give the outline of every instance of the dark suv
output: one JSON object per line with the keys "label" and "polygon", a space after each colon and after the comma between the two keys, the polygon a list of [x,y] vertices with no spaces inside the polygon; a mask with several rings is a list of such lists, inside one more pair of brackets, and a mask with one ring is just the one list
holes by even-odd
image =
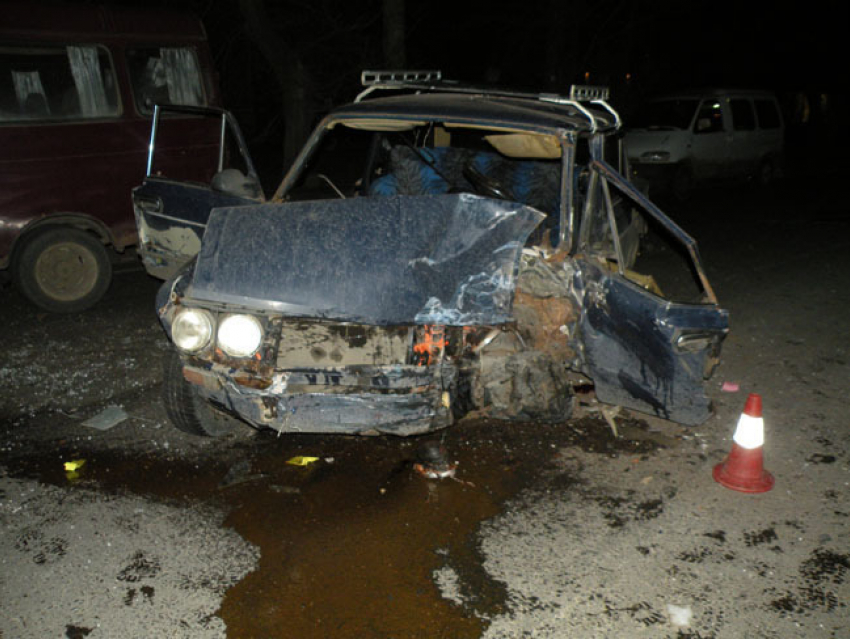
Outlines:
{"label": "dark suv", "polygon": [[[411,435],[444,427],[473,409],[500,419],[561,421],[571,416],[574,386],[593,383],[597,399],[691,425],[704,421],[712,411],[702,385],[713,369],[729,324],[701,268],[695,243],[617,170],[619,117],[607,103],[607,90],[574,86],[569,97],[477,89],[440,80],[438,72],[364,73],[365,90],[355,101],[332,112],[319,125],[272,198],[264,199],[235,122],[225,111],[205,109],[221,130],[217,172],[210,184],[182,182],[152,170],[134,195],[141,251],[150,273],[168,278],[157,299],[158,314],[175,347],[166,369],[165,402],[172,421],[184,431],[212,435],[228,431],[237,417],[252,425],[281,431]],[[668,240],[674,250],[641,252],[641,237]],[[670,255],[679,260],[680,277],[671,277]],[[158,109],[153,127],[170,113]]]}

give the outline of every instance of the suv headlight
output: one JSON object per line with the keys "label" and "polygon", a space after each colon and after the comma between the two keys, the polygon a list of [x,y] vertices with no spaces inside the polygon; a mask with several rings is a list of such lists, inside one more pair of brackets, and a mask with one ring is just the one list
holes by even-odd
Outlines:
{"label": "suv headlight", "polygon": [[197,352],[209,344],[213,333],[213,319],[210,313],[202,309],[183,308],[176,316],[172,324],[172,339],[175,345],[182,350],[190,352]]}
{"label": "suv headlight", "polygon": [[263,336],[262,326],[256,318],[250,315],[235,314],[225,317],[219,324],[217,336],[218,346],[227,354],[233,357],[247,357],[253,355],[261,345]]}

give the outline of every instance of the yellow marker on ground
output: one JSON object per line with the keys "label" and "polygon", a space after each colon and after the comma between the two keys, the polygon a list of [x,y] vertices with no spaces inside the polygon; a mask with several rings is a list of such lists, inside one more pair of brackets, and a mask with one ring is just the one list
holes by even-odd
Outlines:
{"label": "yellow marker on ground", "polygon": [[288,464],[298,466],[306,466],[315,462],[319,459],[318,457],[302,456],[295,456],[285,462]]}

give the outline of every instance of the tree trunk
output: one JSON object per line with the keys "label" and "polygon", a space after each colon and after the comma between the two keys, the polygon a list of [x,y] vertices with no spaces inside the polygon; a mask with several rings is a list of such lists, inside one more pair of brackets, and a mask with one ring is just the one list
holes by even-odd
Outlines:
{"label": "tree trunk", "polygon": [[405,30],[405,0],[383,0],[383,50],[385,62],[391,69],[404,69],[406,65]]}
{"label": "tree trunk", "polygon": [[272,28],[264,7],[263,0],[240,0],[239,5],[245,24],[246,31],[270,66],[282,97],[284,120],[283,166],[286,171],[292,163],[310,132],[312,110],[310,106],[311,91],[309,75],[298,54],[277,31]]}

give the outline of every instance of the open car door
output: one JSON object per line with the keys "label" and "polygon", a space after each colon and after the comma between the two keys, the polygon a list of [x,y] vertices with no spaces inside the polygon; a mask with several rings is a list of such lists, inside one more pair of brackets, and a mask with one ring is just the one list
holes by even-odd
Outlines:
{"label": "open car door", "polygon": [[[578,287],[583,303],[577,331],[578,350],[583,372],[593,379],[597,397],[602,402],[631,408],[677,422],[692,425],[701,423],[711,415],[712,408],[702,386],[716,365],[721,343],[728,330],[728,312],[720,308],[700,263],[695,241],[606,163],[597,159],[590,164],[591,176],[576,252]],[[651,224],[678,245],[689,280],[696,283],[697,301],[683,302],[665,298],[653,279],[630,270],[631,265],[625,257],[618,225],[639,211],[623,211],[621,206],[637,206]]]}
{"label": "open car door", "polygon": [[[223,109],[208,107],[158,106],[154,110],[146,176],[142,184],[133,190],[133,201],[139,240],[139,251],[146,269],[153,276],[167,280],[198,253],[210,211],[217,207],[230,207],[264,202],[264,198],[258,178],[239,127],[232,115]],[[192,135],[193,155],[189,158],[181,141]]]}

